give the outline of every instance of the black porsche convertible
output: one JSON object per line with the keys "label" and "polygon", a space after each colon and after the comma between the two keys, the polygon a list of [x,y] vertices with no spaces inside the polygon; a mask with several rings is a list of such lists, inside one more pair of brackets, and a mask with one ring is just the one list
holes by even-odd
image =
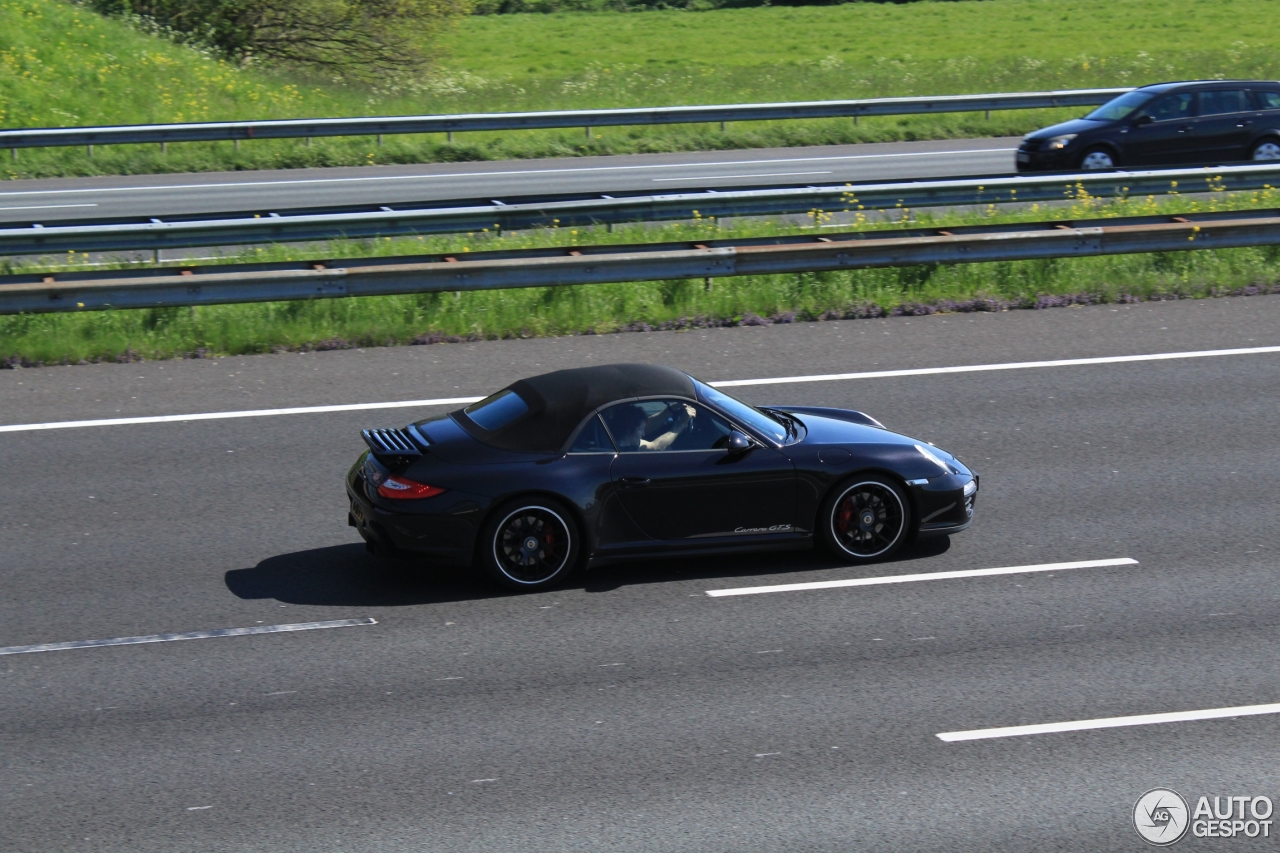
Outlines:
{"label": "black porsche convertible", "polygon": [[861,562],[885,558],[913,537],[959,533],[971,524],[979,478],[955,457],[927,443],[894,433],[866,414],[849,410],[797,406],[753,407],[675,369],[655,365],[623,364],[563,370],[523,379],[470,406],[396,429],[364,430],[368,450],[347,473],[348,519],[375,554],[415,556],[439,563],[473,565],[507,588],[537,590],[562,582],[578,567],[638,557],[811,547],[819,541],[841,560]]}

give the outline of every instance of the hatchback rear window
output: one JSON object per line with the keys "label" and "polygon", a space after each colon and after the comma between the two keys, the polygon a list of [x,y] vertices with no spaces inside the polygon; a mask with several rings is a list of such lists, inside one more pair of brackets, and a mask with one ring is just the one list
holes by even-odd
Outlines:
{"label": "hatchback rear window", "polygon": [[1263,109],[1280,109],[1280,92],[1268,90],[1255,90],[1254,93]]}
{"label": "hatchback rear window", "polygon": [[467,416],[476,424],[486,430],[495,430],[508,425],[527,412],[529,408],[527,404],[521,397],[511,390],[504,390],[464,409]]}

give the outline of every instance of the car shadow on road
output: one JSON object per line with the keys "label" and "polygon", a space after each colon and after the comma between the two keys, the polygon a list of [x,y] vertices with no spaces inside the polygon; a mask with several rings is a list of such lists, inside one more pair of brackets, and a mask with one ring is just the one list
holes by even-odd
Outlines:
{"label": "car shadow on road", "polygon": [[[465,567],[440,567],[415,562],[371,557],[360,542],[272,556],[249,568],[226,571],[224,581],[229,591],[240,599],[270,599],[296,605],[395,607],[497,598],[520,594],[497,588]],[[587,593],[607,593],[623,587],[694,580],[717,581],[776,577],[780,583],[805,573],[841,569],[843,578],[901,573],[895,564],[938,556],[949,550],[949,538],[940,537],[907,546],[892,558],[872,564],[849,566],[820,551],[769,552],[680,558],[639,560],[594,568],[569,581],[568,587],[584,589]]]}
{"label": "car shadow on road", "polygon": [[283,554],[267,558],[253,567],[227,571],[224,580],[229,591],[241,599],[274,599],[284,603],[306,605],[395,607],[500,597],[505,594],[477,577],[467,568],[438,567],[369,556],[362,542]]}

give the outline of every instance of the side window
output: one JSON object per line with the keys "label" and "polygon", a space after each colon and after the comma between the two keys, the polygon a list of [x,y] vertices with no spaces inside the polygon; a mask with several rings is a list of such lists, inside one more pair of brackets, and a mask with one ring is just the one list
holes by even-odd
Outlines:
{"label": "side window", "polygon": [[1151,116],[1156,122],[1187,118],[1191,116],[1191,108],[1194,101],[1194,93],[1180,93],[1160,98],[1149,107],[1144,112]]}
{"label": "side window", "polygon": [[727,447],[731,426],[706,408],[684,400],[648,400],[619,404],[604,410],[601,414],[620,452],[688,451],[721,449]]}
{"label": "side window", "polygon": [[616,449],[598,415],[592,417],[579,433],[570,450],[571,453],[615,453]]}
{"label": "side window", "polygon": [[1254,94],[1262,109],[1280,109],[1280,91],[1262,90],[1254,90]]}
{"label": "side window", "polygon": [[1200,104],[1199,115],[1204,116],[1215,115],[1248,111],[1253,108],[1246,90],[1232,89],[1228,90],[1210,90],[1200,92]]}

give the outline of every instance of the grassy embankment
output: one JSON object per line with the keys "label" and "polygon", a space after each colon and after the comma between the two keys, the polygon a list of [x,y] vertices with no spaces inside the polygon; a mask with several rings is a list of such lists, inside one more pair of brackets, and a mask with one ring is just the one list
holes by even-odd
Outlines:
{"label": "grassy embankment", "polygon": [[[0,353],[10,365],[124,358],[268,352],[280,348],[339,348],[448,340],[611,331],[650,327],[679,328],[777,320],[878,316],[888,313],[931,313],[935,310],[995,310],[1092,302],[1121,302],[1161,298],[1197,298],[1238,291],[1277,292],[1280,247],[1265,248],[889,269],[795,275],[755,276],[715,280],[709,290],[698,280],[185,308],[0,317]],[[523,246],[673,240],[810,230],[761,225],[719,229],[708,223],[674,224],[662,229],[549,230],[499,237],[483,234],[462,237],[391,240],[329,246],[310,254],[275,247],[250,253],[254,260],[280,260],[341,255],[376,255],[517,248]],[[920,214],[914,221],[939,225],[1077,217],[1142,215],[1200,210],[1280,206],[1280,190],[1224,195],[1215,199],[1147,198],[1106,202],[1081,198],[1069,209]],[[863,222],[853,227],[864,230],[892,227],[892,223]]]}
{"label": "grassy embankment", "polygon": [[[678,11],[530,14],[471,17],[448,39],[450,58],[437,76],[397,91],[358,91],[232,67],[141,33],[60,0],[0,0],[0,126],[21,127],[387,114],[471,112],[843,98],[1125,85],[1192,76],[1276,77],[1280,72],[1280,30],[1257,25],[1275,11],[1272,0],[1207,3],[1200,0],[1000,0]],[[439,137],[388,137],[381,149],[369,138],[248,142],[236,151],[230,142],[174,144],[163,157],[157,146],[98,146],[92,159],[81,149],[28,150],[0,163],[0,175],[9,177],[264,168],[751,147],[1020,133],[1063,116],[1061,111],[1020,112],[868,119],[855,126],[850,119],[717,125],[597,129],[589,142],[580,130],[459,134],[451,145]]]}

